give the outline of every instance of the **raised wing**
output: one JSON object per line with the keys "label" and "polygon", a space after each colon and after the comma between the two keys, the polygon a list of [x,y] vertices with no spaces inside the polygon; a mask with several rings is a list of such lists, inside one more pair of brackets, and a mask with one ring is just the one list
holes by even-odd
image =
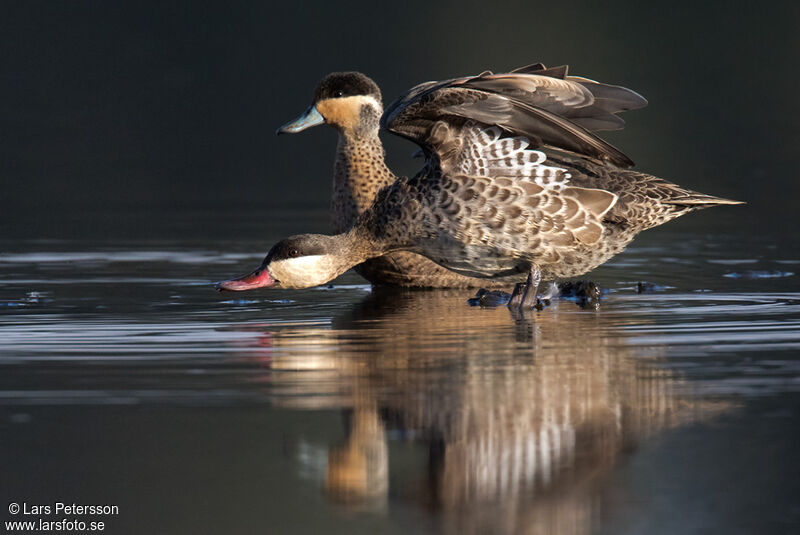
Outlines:
{"label": "raised wing", "polygon": [[645,106],[646,100],[631,90],[568,75],[566,66],[547,69],[542,64],[534,64],[503,74],[483,73],[477,76],[420,84],[388,106],[381,124],[390,131],[413,141],[421,146],[429,158],[436,155],[443,170],[454,169],[456,161],[462,162],[474,150],[468,138],[475,138],[476,131],[497,127],[503,138],[516,136],[524,139],[531,148],[547,147],[611,162],[622,167],[629,167],[634,163],[620,151],[595,135],[590,130],[617,129],[625,125],[616,113]]}

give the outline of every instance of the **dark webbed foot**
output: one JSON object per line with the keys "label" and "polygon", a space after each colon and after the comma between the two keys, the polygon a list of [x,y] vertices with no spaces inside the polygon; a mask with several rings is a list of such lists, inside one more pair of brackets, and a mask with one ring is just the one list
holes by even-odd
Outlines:
{"label": "dark webbed foot", "polygon": [[594,282],[586,280],[567,282],[559,284],[560,296],[563,298],[574,298],[580,307],[586,309],[598,309],[600,304],[601,290]]}
{"label": "dark webbed foot", "polygon": [[468,303],[472,306],[491,307],[506,305],[509,301],[512,295],[504,291],[494,290],[489,290],[482,288],[477,291],[477,292],[475,297],[468,299]]}
{"label": "dark webbed foot", "polygon": [[[531,269],[526,283],[516,283],[512,294],[496,290],[480,289],[473,298],[469,299],[468,303],[473,306],[494,307],[505,305],[512,310],[541,310],[545,307],[550,305],[550,300],[537,294],[541,281],[541,274],[539,270]],[[560,298],[574,300],[581,308],[598,310],[602,291],[596,284],[587,280],[570,282],[560,283],[557,286]],[[545,292],[548,298],[553,293]]]}

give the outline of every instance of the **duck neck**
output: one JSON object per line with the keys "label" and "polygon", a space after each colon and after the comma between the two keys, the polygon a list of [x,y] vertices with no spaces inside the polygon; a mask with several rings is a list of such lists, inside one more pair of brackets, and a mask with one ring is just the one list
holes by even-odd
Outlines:
{"label": "duck neck", "polygon": [[349,269],[370,259],[385,254],[393,249],[391,245],[377,238],[375,234],[359,224],[357,224],[348,230],[330,237],[331,242],[328,247],[330,260],[329,270],[330,280],[340,275]]}
{"label": "duck neck", "polygon": [[385,153],[378,134],[377,124],[374,128],[340,130],[334,169],[333,191],[331,204],[332,220],[334,232],[343,232],[354,224],[358,216],[371,206],[377,192],[382,188],[394,182],[397,178],[386,166],[384,158]]}

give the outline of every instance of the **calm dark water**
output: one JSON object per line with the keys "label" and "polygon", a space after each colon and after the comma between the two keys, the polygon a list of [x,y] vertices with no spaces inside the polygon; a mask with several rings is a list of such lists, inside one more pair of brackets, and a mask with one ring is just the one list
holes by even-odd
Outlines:
{"label": "calm dark water", "polygon": [[[466,291],[374,291],[354,274],[346,274],[329,289],[217,294],[210,283],[254,267],[271,241],[295,225],[284,213],[241,210],[218,215],[217,237],[200,239],[185,223],[202,220],[199,214],[174,215],[168,230],[155,237],[132,216],[116,215],[140,229],[136,239],[105,241],[91,214],[73,217],[73,226],[99,238],[5,241],[0,256],[0,459],[2,520],[21,519],[5,512],[7,502],[118,504],[119,515],[103,517],[110,533],[313,533],[791,533],[800,527],[797,439],[800,420],[800,250],[795,243],[766,238],[756,240],[716,230],[737,213],[723,208],[645,234],[625,253],[591,275],[607,292],[598,311],[581,310],[573,301],[561,300],[539,313],[517,318],[506,309],[469,308]],[[292,209],[312,230],[325,225],[325,212]],[[636,294],[638,281],[655,283],[654,292]],[[266,219],[264,238],[240,238],[258,235]]]}

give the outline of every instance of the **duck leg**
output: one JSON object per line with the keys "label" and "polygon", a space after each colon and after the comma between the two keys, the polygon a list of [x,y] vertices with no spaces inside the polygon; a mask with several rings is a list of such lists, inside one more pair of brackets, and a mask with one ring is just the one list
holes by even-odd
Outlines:
{"label": "duck leg", "polygon": [[507,306],[512,309],[530,309],[541,307],[537,298],[537,293],[538,287],[541,281],[541,272],[536,266],[532,266],[528,275],[526,283],[517,283]]}
{"label": "duck leg", "polygon": [[516,283],[511,295],[511,297],[507,305],[511,309],[518,309],[521,305],[522,299],[524,295],[525,291],[526,283],[520,283]]}

